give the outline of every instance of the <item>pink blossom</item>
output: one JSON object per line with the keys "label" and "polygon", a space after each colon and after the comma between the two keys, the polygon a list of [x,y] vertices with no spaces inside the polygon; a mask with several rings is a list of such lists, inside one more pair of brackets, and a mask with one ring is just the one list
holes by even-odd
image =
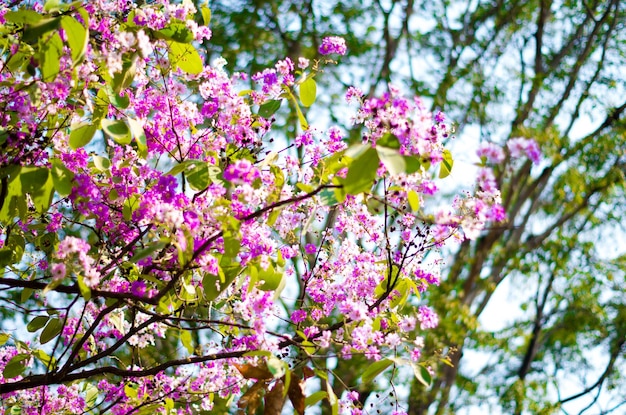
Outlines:
{"label": "pink blossom", "polygon": [[343,38],[334,36],[329,37],[325,37],[322,42],[319,48],[319,53],[323,55],[336,54],[345,55],[347,49],[345,41]]}

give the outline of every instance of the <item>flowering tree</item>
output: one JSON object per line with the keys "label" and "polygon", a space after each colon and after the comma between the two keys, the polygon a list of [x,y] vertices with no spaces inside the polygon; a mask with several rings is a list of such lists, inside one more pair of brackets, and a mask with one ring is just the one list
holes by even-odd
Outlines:
{"label": "flowering tree", "polygon": [[[458,195],[446,207],[432,202],[439,184],[452,170],[452,156],[442,143],[454,133],[442,114],[431,115],[417,98],[405,98],[393,85],[382,97],[365,98],[356,86],[348,89],[345,98],[355,106],[352,121],[362,139],[352,143],[338,127],[310,124],[304,113],[316,101],[316,77],[347,50],[341,37],[325,37],[316,55],[284,60],[252,76],[254,89],[242,89],[243,74],[227,74],[220,59],[208,66],[196,45],[211,38],[209,9],[188,3],[103,1],[14,5],[0,9],[0,108],[0,205],[1,265],[0,400],[3,413],[122,413],[232,411],[279,414],[288,400],[299,415],[322,400],[333,412],[354,410],[355,392],[337,395],[332,388],[333,370],[325,364],[330,355],[342,360],[362,357],[372,362],[357,380],[365,384],[382,375],[392,386],[399,367],[409,367],[424,385],[430,382],[429,362],[443,356],[421,356],[422,339],[413,333],[435,327],[439,318],[418,297],[429,285],[438,283],[439,261],[426,258],[446,242],[476,237],[488,222],[505,219],[490,164],[517,157],[539,157],[532,140],[513,140],[507,149],[479,148],[481,166],[474,191]],[[299,132],[290,137],[273,131],[274,124],[289,111],[299,120]]]}

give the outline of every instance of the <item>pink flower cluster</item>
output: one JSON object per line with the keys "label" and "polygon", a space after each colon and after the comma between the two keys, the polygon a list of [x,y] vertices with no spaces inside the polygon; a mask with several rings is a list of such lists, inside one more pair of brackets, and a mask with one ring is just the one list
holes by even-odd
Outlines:
{"label": "pink flower cluster", "polygon": [[525,156],[533,162],[533,163],[538,164],[540,161],[541,156],[541,152],[538,145],[535,140],[534,140],[521,137],[517,138],[513,138],[507,141],[507,147],[510,153],[512,158],[519,158]]}
{"label": "pink flower cluster", "polygon": [[347,51],[345,40],[340,37],[332,36],[323,38],[322,43],[319,48],[319,53],[323,55],[336,54],[345,55]]}
{"label": "pink flower cluster", "polygon": [[[29,360],[23,373],[73,376],[77,382],[16,391],[2,396],[3,403],[19,405],[25,413],[89,412],[99,404],[118,415],[153,404],[164,412],[172,410],[174,401],[193,410],[211,411],[213,395],[227,398],[240,393],[247,380],[234,365],[256,363],[313,347],[346,358],[358,353],[372,360],[403,355],[417,362],[424,344],[418,331],[436,328],[438,317],[414,295],[439,282],[439,264],[424,266],[428,251],[462,229],[467,237],[476,237],[487,222],[504,218],[495,179],[490,170],[480,170],[476,194],[457,199],[450,211],[438,212],[436,225],[420,219],[430,197],[439,190],[432,172],[446,156],[444,142],[453,132],[442,113],[431,115],[419,98],[405,98],[394,85],[380,97],[365,98],[359,88],[351,88],[346,97],[361,104],[353,121],[364,127],[364,144],[349,147],[345,132],[335,126],[322,129],[308,124],[298,111],[302,130],[283,147],[271,135],[275,115],[265,117],[262,110],[277,104],[320,70],[305,57],[298,59],[299,74],[288,57],[251,77],[259,88],[250,92],[237,83],[244,75],[229,76],[220,61],[211,66],[189,64],[204,61],[192,41],[210,38],[210,31],[193,20],[197,11],[192,2],[133,2],[97,0],[86,5],[82,14],[71,8],[66,12],[91,35],[84,57],[73,63],[70,48],[65,48],[58,75],[49,82],[34,74],[42,94],[36,101],[24,91],[24,79],[0,70],[0,101],[5,109],[0,124],[8,132],[0,162],[23,166],[51,166],[56,192],[43,212],[27,213],[19,220],[21,232],[44,228],[57,235],[38,263],[44,265],[30,278],[61,294],[45,297],[45,306],[62,311],[44,331],[47,336],[60,323],[58,346],[54,350],[57,367],[43,367],[41,356],[25,342],[18,343]],[[339,37],[326,37],[318,50],[321,55],[346,54],[346,42]],[[390,151],[394,160],[413,162],[419,167],[391,172],[383,159]],[[534,160],[535,148],[528,140],[509,145],[511,156],[522,151]],[[0,367],[19,352],[12,346],[0,348]],[[161,347],[176,355],[171,366],[160,366]],[[364,185],[349,191],[356,172],[370,175]],[[80,375],[103,369],[97,388]],[[49,143],[41,141],[47,123],[57,131]],[[494,162],[502,156],[495,149],[484,149],[482,154]],[[188,33],[192,35],[188,43],[162,38]],[[26,252],[40,250],[31,237]],[[56,126],[60,119],[72,120],[65,127]],[[357,158],[364,153],[371,157],[364,164]],[[24,377],[17,376],[10,381],[18,386]],[[83,132],[94,132],[87,145]],[[16,36],[23,31],[13,24]]]}

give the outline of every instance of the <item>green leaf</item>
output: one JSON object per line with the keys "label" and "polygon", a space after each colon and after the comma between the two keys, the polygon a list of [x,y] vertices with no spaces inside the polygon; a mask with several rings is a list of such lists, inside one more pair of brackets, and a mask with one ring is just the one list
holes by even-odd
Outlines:
{"label": "green leaf", "polygon": [[124,392],[127,398],[136,399],[138,395],[138,390],[137,385],[129,383],[124,386]]}
{"label": "green leaf", "polygon": [[171,168],[167,173],[164,174],[169,175],[175,176],[185,171],[189,165],[189,164],[195,162],[192,160],[188,160],[180,163]]}
{"label": "green leaf", "polygon": [[[42,38],[50,32],[58,29],[60,25],[61,19],[59,16],[54,18],[47,18],[39,20],[36,24],[28,25],[24,28],[22,39],[24,42],[33,45],[37,44],[41,38],[45,43],[48,39]],[[56,36],[60,36],[56,32]],[[61,43],[61,49],[62,47],[62,41]],[[59,37],[59,41],[61,40]]]}
{"label": "green leaf", "polygon": [[417,212],[419,210],[420,206],[420,202],[418,194],[413,190],[409,190],[407,193],[407,198],[410,206],[413,212]]}
{"label": "green leaf", "polygon": [[269,100],[260,106],[258,113],[258,115],[266,119],[270,119],[279,109],[283,100]]}
{"label": "green leaf", "polygon": [[295,107],[296,111],[299,121],[300,125],[303,130],[307,130],[309,125],[299,105],[295,99],[291,101],[295,102]]}
{"label": "green leaf", "polygon": [[30,195],[36,210],[40,213],[46,212],[52,200],[54,188],[53,182],[50,176],[50,170],[45,167],[22,167],[20,175],[20,179],[22,191]]}
{"label": "green leaf", "polygon": [[101,156],[94,155],[93,158],[93,162],[94,166],[98,171],[103,172],[109,170],[111,166],[110,160],[108,158]]}
{"label": "green leaf", "polygon": [[34,193],[41,189],[44,184],[48,178],[49,174],[49,170],[44,167],[23,167],[20,174],[20,179],[22,187],[23,192],[28,193]]}
{"label": "green leaf", "polygon": [[276,270],[273,264],[269,264],[266,270],[259,266],[250,266],[250,274],[253,279],[264,282],[258,288],[265,291],[272,291],[277,289],[280,285],[282,280],[283,274],[282,270]]}
{"label": "green leaf", "polygon": [[192,163],[187,165],[186,178],[192,190],[199,191],[206,189],[210,183],[210,179],[208,167],[208,163],[200,160],[197,160]]}
{"label": "green leaf", "polygon": [[[422,163],[418,157],[412,156],[404,156],[404,158],[406,166],[406,172],[407,174],[411,174],[416,172],[420,170],[422,166]],[[426,170],[430,167],[430,162],[428,162],[424,164],[425,171]]]}
{"label": "green leaf", "polygon": [[123,93],[116,93],[111,90],[111,92],[109,95],[109,99],[110,103],[114,105],[116,108],[121,109],[127,109],[130,104],[130,99],[128,95],[128,94],[121,92]]}
{"label": "green leaf", "polygon": [[88,42],[88,32],[82,24],[72,16],[64,15],[61,20],[61,26],[65,31],[68,45],[71,51],[72,60],[76,65],[83,58],[87,48]]}
{"label": "green leaf", "polygon": [[205,26],[209,26],[211,19],[211,12],[210,8],[205,5],[203,5],[202,4],[201,9],[202,16],[204,23]]}
{"label": "green leaf", "polygon": [[61,160],[55,158],[51,160],[51,174],[53,182],[54,187],[58,193],[62,197],[66,197],[71,193],[73,186],[74,173],[69,170],[63,163]]}
{"label": "green leaf", "polygon": [[373,148],[370,147],[350,164],[346,178],[342,180],[344,187],[343,189],[346,193],[355,195],[360,193],[369,191],[376,177],[379,164],[379,159],[377,151]]}
{"label": "green leaf", "polygon": [[44,11],[48,12],[57,10],[59,8],[60,4],[60,0],[46,0],[44,3]]}
{"label": "green leaf", "polygon": [[96,125],[82,123],[80,124],[75,124],[70,127],[71,131],[70,135],[69,142],[70,147],[74,150],[83,147],[89,143],[92,139],[98,129]]}
{"label": "green leaf", "polygon": [[0,332],[0,346],[3,346],[9,340],[11,336],[7,333],[4,333]]}
{"label": "green leaf", "polygon": [[46,368],[51,369],[57,368],[56,367],[57,363],[55,358],[50,356],[44,351],[40,349],[36,349],[38,350],[34,350],[32,354],[40,361],[44,364]]}
{"label": "green leaf", "polygon": [[400,143],[398,139],[395,135],[388,133],[376,141],[376,146],[388,147],[389,148],[398,150],[399,148],[400,150]]}
{"label": "green leaf", "polygon": [[280,359],[272,355],[268,358],[267,363],[267,368],[276,380],[284,376],[289,369],[288,364]]}
{"label": "green leaf", "polygon": [[[25,289],[23,289],[20,295],[20,302],[23,303],[27,301],[35,291],[35,290],[27,288]],[[56,235],[52,235],[54,236],[55,239],[56,237]],[[47,251],[46,253],[49,255],[50,255]]]}
{"label": "green leaf", "polygon": [[442,155],[443,159],[440,166],[439,178],[444,178],[450,175],[453,165],[453,161],[452,156],[449,150],[444,150]]}
{"label": "green leaf", "polygon": [[62,55],[63,43],[58,33],[54,33],[50,38],[45,40],[41,46],[40,57],[40,64],[42,79],[47,82],[53,81],[57,76],[60,70],[60,56]]}
{"label": "green leaf", "polygon": [[188,330],[180,329],[180,339],[182,344],[190,355],[194,353],[194,349],[192,336],[190,331]]}
{"label": "green leaf", "polygon": [[13,263],[17,263],[17,262],[21,261],[23,255],[25,250],[26,242],[23,236],[17,233],[11,233],[11,234],[6,245],[13,253]]}
{"label": "green leaf", "polygon": [[305,402],[305,406],[308,407],[314,405],[320,401],[326,398],[327,398],[328,394],[326,391],[318,391],[306,397]]}
{"label": "green leaf", "polygon": [[144,159],[147,155],[147,142],[145,132],[143,128],[139,122],[135,119],[129,117],[127,120],[130,130],[131,136],[135,139],[140,155],[143,154]]}
{"label": "green leaf", "polygon": [[[21,167],[14,167],[9,176],[7,190],[1,189],[5,194],[4,202],[0,211],[0,222],[7,224],[13,222],[16,215],[23,220],[28,214],[25,194],[22,190],[21,180],[16,179],[20,176]],[[3,182],[1,185],[6,186]]]}
{"label": "green leaf", "polygon": [[317,86],[315,80],[311,77],[305,80],[300,86],[300,99],[304,107],[309,107],[315,102],[317,91]]}
{"label": "green leaf", "polygon": [[203,62],[197,50],[190,43],[182,43],[174,41],[168,41],[169,49],[169,58],[173,69],[181,68],[179,69],[190,74],[199,74],[203,69]]}
{"label": "green leaf", "polygon": [[223,256],[221,262],[220,260],[219,277],[208,273],[204,275],[203,282],[204,296],[207,301],[212,301],[216,299],[222,291],[224,291],[234,280],[240,273],[243,268],[235,263],[232,263]]}
{"label": "green leaf", "polygon": [[416,379],[425,386],[429,388],[432,383],[432,377],[426,368],[420,365],[413,363],[412,366]]}
{"label": "green leaf", "polygon": [[21,353],[14,356],[6,365],[3,371],[3,378],[8,379],[14,378],[22,374],[26,368],[26,363],[30,357],[30,354]]}
{"label": "green leaf", "polygon": [[339,403],[337,397],[332,388],[332,386],[328,379],[327,381],[326,379],[326,387],[328,395],[327,397],[329,403],[331,407],[331,411],[332,415],[338,415],[339,409]]}
{"label": "green leaf", "polygon": [[85,300],[85,301],[89,301],[91,298],[91,291],[90,287],[87,286],[84,280],[84,277],[80,274],[78,275],[77,276],[77,281],[80,293]]}
{"label": "green leaf", "polygon": [[4,16],[5,20],[10,23],[23,24],[34,25],[42,20],[43,16],[36,12],[32,10],[19,10],[17,11],[8,11]]}
{"label": "green leaf", "polygon": [[185,23],[179,20],[173,20],[165,27],[155,32],[154,33],[154,37],[158,39],[168,40],[173,41],[185,43],[189,43],[194,40],[194,36],[192,31],[187,27]]}
{"label": "green leaf", "polygon": [[48,323],[43,330],[40,336],[40,344],[44,344],[48,342],[56,337],[60,334],[63,327],[63,321],[59,319],[53,318],[55,319],[50,319]]}
{"label": "green leaf", "polygon": [[368,383],[372,381],[380,374],[390,366],[393,364],[393,361],[387,359],[384,359],[374,362],[368,366],[361,376],[363,383]]}
{"label": "green leaf", "polygon": [[111,102],[110,96],[119,94],[119,90],[117,93],[113,92],[109,92],[109,88],[102,87],[97,91],[96,98],[93,102],[94,106],[92,118],[92,124],[99,125],[101,120],[107,117],[109,112],[109,105]]}
{"label": "green leaf", "polygon": [[115,74],[112,83],[113,90],[117,95],[124,89],[128,88],[134,80],[136,73],[136,56],[125,56],[122,67],[121,71]]}
{"label": "green leaf", "polygon": [[377,144],[376,150],[381,162],[383,163],[391,175],[398,175],[406,172],[406,167],[405,158],[396,149],[379,146]]}
{"label": "green leaf", "polygon": [[36,316],[34,319],[29,322],[27,326],[27,330],[30,332],[35,332],[44,327],[49,320],[49,316]]}
{"label": "green leaf", "polygon": [[110,136],[113,140],[119,144],[125,145],[130,143],[131,139],[130,130],[128,126],[125,122],[121,120],[116,120],[104,119],[101,121],[101,125],[105,133]]}
{"label": "green leaf", "polygon": [[0,248],[0,268],[3,268],[7,266],[11,265],[16,262],[13,259],[14,256],[11,248],[3,247],[4,248]]}

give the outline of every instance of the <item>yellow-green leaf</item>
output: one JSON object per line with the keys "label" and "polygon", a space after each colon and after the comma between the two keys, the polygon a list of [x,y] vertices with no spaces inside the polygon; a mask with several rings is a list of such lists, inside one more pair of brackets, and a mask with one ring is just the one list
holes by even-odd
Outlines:
{"label": "yellow-green leaf", "polygon": [[128,126],[125,122],[121,120],[116,120],[104,119],[101,121],[101,125],[105,133],[110,136],[113,140],[119,144],[129,144],[131,140],[130,130]]}
{"label": "yellow-green leaf", "polygon": [[75,150],[79,148],[83,147],[89,143],[95,134],[98,128],[94,125],[81,123],[70,126],[71,131],[69,141],[70,147]]}
{"label": "yellow-green leaf", "polygon": [[309,107],[315,102],[317,91],[317,86],[315,80],[312,78],[307,78],[300,86],[300,99],[304,107]]}
{"label": "yellow-green leaf", "polygon": [[439,178],[444,178],[450,175],[453,165],[453,161],[452,156],[449,150],[444,150],[442,155],[443,159],[440,166]]}
{"label": "yellow-green leaf", "polygon": [[374,362],[368,366],[361,376],[363,383],[368,383],[375,379],[377,376],[394,363],[388,359],[383,359],[378,361]]}
{"label": "yellow-green leaf", "polygon": [[79,63],[82,59],[86,51],[88,43],[88,32],[82,24],[73,17],[67,15],[62,17],[61,21],[61,25],[66,32],[67,42],[71,52],[72,59],[75,64]]}
{"label": "yellow-green leaf", "polygon": [[40,59],[42,79],[47,82],[53,81],[57,76],[60,70],[60,57],[62,53],[63,43],[58,33],[54,33],[50,38],[42,41],[40,56]]}
{"label": "yellow-green leaf", "polygon": [[420,206],[420,202],[418,194],[413,190],[409,190],[407,193],[407,198],[412,211],[416,212],[418,211]]}
{"label": "yellow-green leaf", "polygon": [[179,69],[190,74],[199,74],[203,69],[203,62],[198,52],[192,44],[173,41],[168,41],[169,49],[169,58],[173,69],[181,68]]}

